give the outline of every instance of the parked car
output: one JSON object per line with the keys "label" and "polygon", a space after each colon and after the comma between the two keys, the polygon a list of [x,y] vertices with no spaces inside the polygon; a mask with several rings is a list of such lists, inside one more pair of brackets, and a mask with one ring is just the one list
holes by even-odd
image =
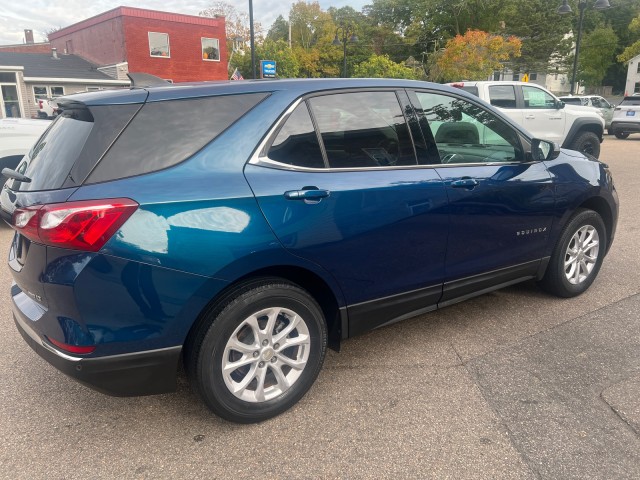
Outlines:
{"label": "parked car", "polygon": [[[18,118],[9,118],[7,119],[0,119],[0,171],[4,168],[15,169],[19,162],[51,123],[50,121]],[[5,178],[0,176],[0,187],[4,184]]]}
{"label": "parked car", "polygon": [[185,84],[140,88],[133,74],[133,89],[87,93],[60,100],[64,111],[10,177],[0,196],[1,214],[15,231],[8,262],[15,283],[10,292],[15,323],[28,344],[52,365],[86,385],[112,395],[153,394],[175,390],[179,363],[184,362],[189,379],[211,410],[226,419],[244,423],[260,421],[284,412],[306,393],[320,371],[327,347],[338,349],[343,339],[525,280],[536,279],[544,290],[564,298],[582,294],[591,286],[614,239],[619,203],[609,168],[592,157],[535,138],[500,111],[462,90],[425,82],[376,79],[329,79]]}
{"label": "parked car", "polygon": [[626,139],[632,133],[640,133],[640,96],[627,96],[622,101],[615,109],[611,127],[612,132],[618,139]]}
{"label": "parked car", "polygon": [[614,105],[610,104],[605,98],[596,95],[574,96],[568,95],[570,96],[560,96],[559,99],[568,105],[589,107],[596,108],[602,115],[605,121],[605,127],[609,134],[613,134],[610,129],[612,119],[614,110]]}
{"label": "parked car", "polygon": [[36,99],[38,106],[38,117],[42,119],[51,119],[58,115],[59,109],[55,99],[39,98]]}
{"label": "parked car", "polygon": [[603,115],[594,109],[566,105],[546,89],[536,84],[513,81],[484,81],[468,82],[464,81],[448,84],[474,94],[497,107],[512,120],[536,137],[555,142],[563,147],[592,155],[598,159],[605,125]]}

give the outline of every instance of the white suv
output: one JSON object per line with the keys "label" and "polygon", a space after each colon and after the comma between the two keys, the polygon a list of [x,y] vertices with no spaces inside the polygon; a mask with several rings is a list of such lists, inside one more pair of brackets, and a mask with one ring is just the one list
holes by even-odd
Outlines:
{"label": "white suv", "polygon": [[467,81],[448,84],[460,88],[477,96],[501,110],[504,114],[538,138],[552,141],[563,147],[591,155],[598,158],[605,125],[604,119],[597,109],[590,107],[579,107],[566,105],[546,89],[536,84],[512,81]]}
{"label": "white suv", "polygon": [[[10,118],[6,119],[0,119],[0,172],[5,168],[15,169],[19,162],[35,143],[51,123],[51,121],[34,119]],[[0,186],[3,185],[6,179],[0,175]]]}
{"label": "white suv", "polygon": [[612,133],[619,139],[625,139],[632,133],[640,133],[640,96],[633,95],[625,97],[619,105],[615,108],[611,126]]}

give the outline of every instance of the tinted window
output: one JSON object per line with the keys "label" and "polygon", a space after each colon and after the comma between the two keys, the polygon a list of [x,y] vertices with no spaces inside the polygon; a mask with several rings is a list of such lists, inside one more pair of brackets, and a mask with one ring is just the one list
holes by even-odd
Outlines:
{"label": "tinted window", "polygon": [[407,124],[394,92],[358,92],[356,93],[337,94],[311,98],[309,102],[323,141],[330,168],[359,168],[404,165],[413,165],[417,163]]}
{"label": "tinted window", "polygon": [[636,97],[626,97],[621,101],[619,105],[628,106],[636,106],[640,105],[640,96]]}
{"label": "tinted window", "polygon": [[489,89],[490,103],[495,106],[503,108],[516,108],[516,101],[515,90],[512,85],[503,85],[499,86],[490,86]]}
{"label": "tinted window", "polygon": [[254,94],[224,96],[155,102],[145,104],[111,149],[107,153],[87,179],[87,183],[95,183],[157,171],[177,164],[194,154],[215,138],[268,95],[264,93]]}
{"label": "tinted window", "polygon": [[578,105],[582,105],[582,103],[580,99],[576,97],[562,97],[561,99],[565,104]]}
{"label": "tinted window", "polygon": [[94,125],[93,118],[88,109],[67,109],[55,120],[18,166],[16,170],[33,180],[29,183],[14,182],[12,187],[24,191],[58,189],[65,182],[66,178],[84,146]]}
{"label": "tinted window", "polygon": [[439,94],[423,92],[416,92],[419,103],[438,148],[441,163],[485,163],[519,161],[523,156],[518,135],[515,130],[492,113],[477,105],[463,99]]}
{"label": "tinted window", "polygon": [[526,86],[522,86],[523,96],[524,96],[525,108],[532,109],[555,109],[555,98],[543,90],[535,87]]}
{"label": "tinted window", "polygon": [[479,96],[479,92],[477,87],[475,86],[462,86],[461,89],[476,96]]}
{"label": "tinted window", "polygon": [[268,153],[268,157],[272,160],[291,165],[312,168],[324,168],[324,162],[318,139],[311,120],[306,103],[302,102],[293,112],[282,127],[270,147]]}

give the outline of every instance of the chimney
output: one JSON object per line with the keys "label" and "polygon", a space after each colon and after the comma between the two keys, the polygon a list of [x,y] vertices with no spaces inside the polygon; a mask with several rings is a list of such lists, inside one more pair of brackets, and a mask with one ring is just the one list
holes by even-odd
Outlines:
{"label": "chimney", "polygon": [[34,43],[34,39],[33,32],[31,29],[26,29],[24,30],[25,38],[25,43],[28,44],[32,44]]}
{"label": "chimney", "polygon": [[57,48],[54,47],[50,50],[52,50],[52,57],[53,59],[57,59],[59,58],[57,52]]}

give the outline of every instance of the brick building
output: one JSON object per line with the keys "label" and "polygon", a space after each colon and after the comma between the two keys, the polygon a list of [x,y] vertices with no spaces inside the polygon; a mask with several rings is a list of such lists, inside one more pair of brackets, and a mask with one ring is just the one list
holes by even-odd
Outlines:
{"label": "brick building", "polygon": [[119,7],[62,29],[49,35],[50,45],[62,53],[78,55],[99,66],[99,70],[115,78],[125,80],[127,71],[149,73],[175,82],[217,80],[228,79],[225,22],[224,17],[212,18],[171,13],[128,7]]}

